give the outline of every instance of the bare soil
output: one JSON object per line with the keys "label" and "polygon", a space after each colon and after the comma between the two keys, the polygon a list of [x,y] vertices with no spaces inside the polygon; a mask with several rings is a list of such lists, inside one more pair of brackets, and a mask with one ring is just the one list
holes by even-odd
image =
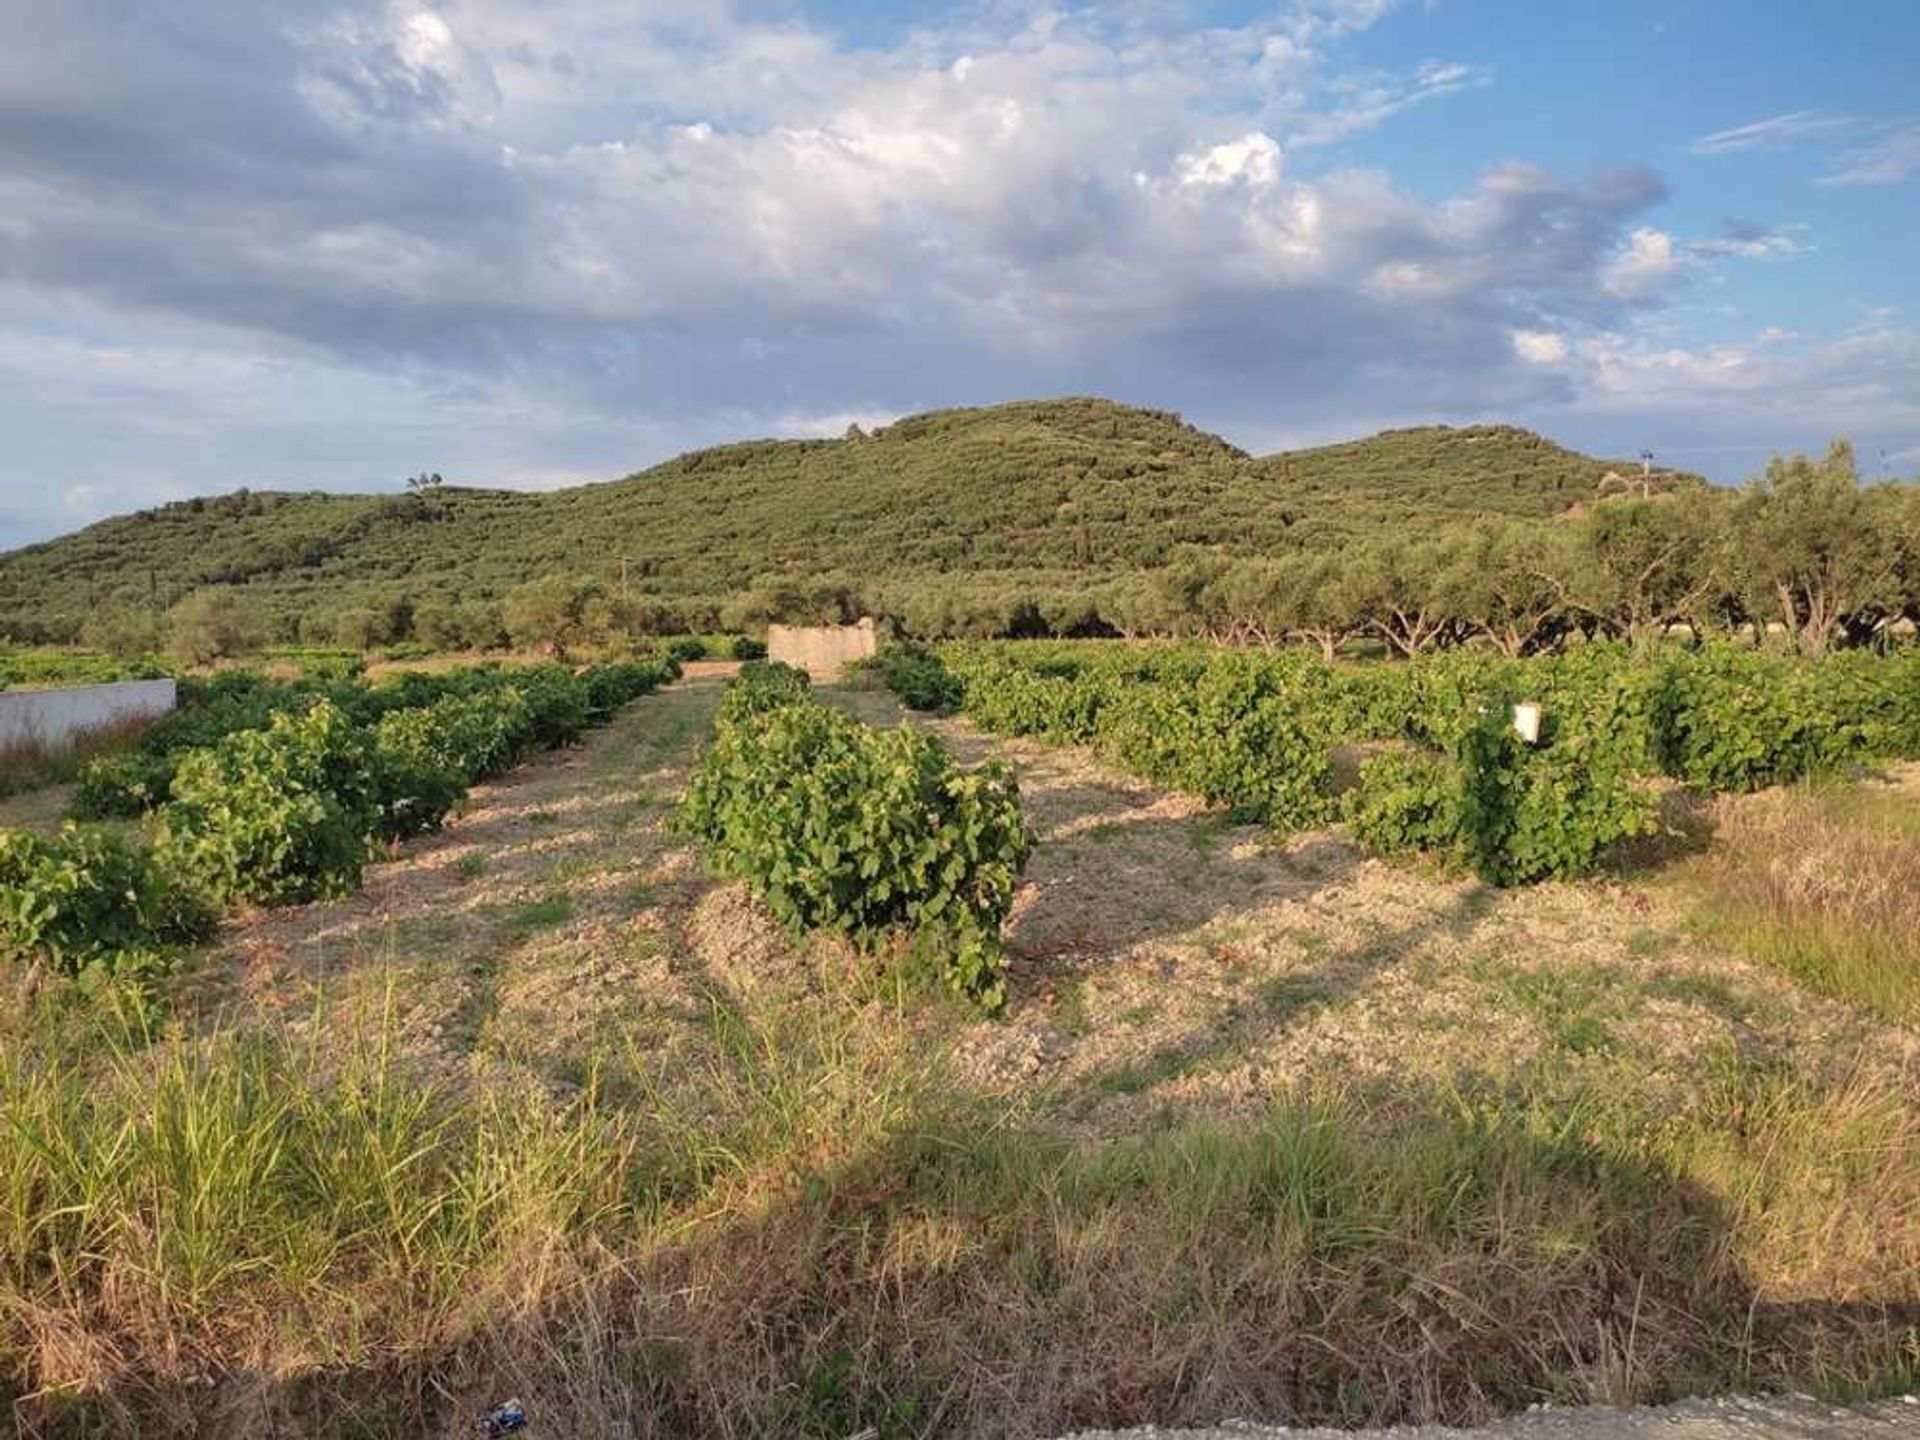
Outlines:
{"label": "bare soil", "polygon": [[1920,1401],[1912,1396],[1867,1406],[1839,1407],[1800,1397],[1773,1399],[1692,1400],[1668,1406],[1625,1409],[1598,1407],[1577,1409],[1541,1408],[1487,1426],[1468,1430],[1423,1426],[1358,1432],[1323,1429],[1296,1429],[1233,1423],[1210,1429],[1135,1429],[1122,1432],[1083,1432],[1073,1440],[1352,1440],[1356,1433],[1378,1440],[1642,1440],[1642,1436],[1666,1440],[1888,1440],[1920,1434]]}

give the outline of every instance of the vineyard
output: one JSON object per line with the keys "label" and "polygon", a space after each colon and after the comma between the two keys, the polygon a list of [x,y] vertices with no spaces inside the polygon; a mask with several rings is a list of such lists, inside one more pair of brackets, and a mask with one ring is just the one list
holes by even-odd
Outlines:
{"label": "vineyard", "polygon": [[280,682],[242,671],[186,683],[183,707],[147,730],[131,753],[95,759],[81,776],[73,805],[83,819],[140,818],[141,836],[71,824],[52,837],[0,830],[0,957],[68,976],[138,974],[163,969],[173,948],[210,935],[217,913],[235,903],[281,903],[337,896],[354,889],[378,847],[437,828],[474,783],[501,774],[536,750],[574,743],[585,729],[678,673],[672,660],[623,661],[578,673],[557,667],[413,674],[374,687],[349,680]]}
{"label": "vineyard", "polygon": [[[1338,667],[1297,652],[1263,653],[1190,646],[1135,648],[1092,644],[975,644],[901,654],[887,662],[887,680],[910,708],[956,708],[991,732],[1092,745],[1130,772],[1186,791],[1283,832],[1346,819],[1363,842],[1380,853],[1435,852],[1501,885],[1586,874],[1616,844],[1654,831],[1661,782],[1680,782],[1701,792],[1739,791],[1843,771],[1871,761],[1920,758],[1920,651],[1799,658],[1722,645],[1655,653],[1599,644],[1520,661],[1476,651],[1440,654],[1397,665]],[[1537,706],[1541,728],[1531,739],[1515,731],[1515,706]],[[1357,777],[1336,785],[1335,757],[1342,748],[1360,755]]]}
{"label": "vineyard", "polygon": [[372,681],[326,662],[294,680],[236,671],[182,681],[182,707],[60,792],[73,819],[0,835],[0,967],[25,981],[0,1030],[0,1396],[47,1435],[461,1434],[506,1394],[550,1434],[1030,1435],[1251,1414],[1304,1422],[1475,1421],[1535,1404],[1799,1388],[1841,1398],[1909,1387],[1920,1363],[1920,1117],[1913,1072],[1920,653],[1589,644],[1524,659],[1462,648],[1384,664],[1215,645],[1037,641],[893,645],[841,685],[752,661],[724,680],[680,650],[602,665],[455,666]]}

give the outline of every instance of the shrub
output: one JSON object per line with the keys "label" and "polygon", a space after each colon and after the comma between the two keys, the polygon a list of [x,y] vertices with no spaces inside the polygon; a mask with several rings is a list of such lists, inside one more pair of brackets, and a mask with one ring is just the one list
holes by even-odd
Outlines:
{"label": "shrub", "polygon": [[908,709],[949,715],[959,708],[964,697],[963,686],[934,652],[918,644],[888,646],[879,656],[879,668],[887,686]]}
{"label": "shrub", "polygon": [[155,957],[156,947],[199,938],[211,929],[211,911],[191,887],[184,885],[150,853],[108,830],[68,825],[55,837],[0,831],[0,957],[23,964],[44,960],[59,974],[72,977],[95,965],[113,973],[142,967]]}
{"label": "shrub", "polygon": [[1663,675],[1659,698],[1661,711],[1660,757],[1670,774],[1706,791],[1745,791],[1805,773],[1811,760],[1809,728],[1815,721],[1793,677],[1798,668],[1786,660],[1718,645],[1670,664]]}
{"label": "shrub", "polygon": [[1039,737],[1055,743],[1088,743],[1099,734],[1100,712],[1111,690],[1100,677],[1061,677],[1019,669],[987,666],[962,674],[963,702],[969,716],[986,729],[997,733]]}
{"label": "shrub", "polygon": [[164,816],[160,850],[200,883],[216,904],[239,898],[270,903],[341,895],[358,885],[378,821],[381,801],[369,734],[354,725],[331,702],[322,701],[302,716],[276,715],[265,730],[239,732],[181,759]]}
{"label": "shrub", "polygon": [[516,672],[512,683],[526,702],[535,745],[545,750],[575,743],[592,721],[592,708],[587,683],[565,667],[557,665],[539,665]]}
{"label": "shrub", "polygon": [[446,816],[465,796],[470,774],[457,757],[454,732],[466,720],[469,709],[477,704],[491,707],[491,702],[453,697],[424,708],[392,712],[375,723],[372,746],[376,800],[375,835],[391,841],[438,828]]}
{"label": "shrub", "polygon": [[1459,766],[1436,754],[1409,748],[1395,748],[1375,755],[1362,762],[1359,785],[1344,797],[1344,810],[1356,839],[1374,853],[1389,854],[1454,850],[1459,844],[1462,820],[1463,788]]}
{"label": "shrub", "polygon": [[730,644],[730,658],[745,662],[765,659],[768,650],[765,642],[745,635],[733,637]]}
{"label": "shrub", "polygon": [[72,801],[73,815],[85,819],[135,818],[162,804],[170,792],[174,763],[169,757],[138,750],[94,758],[82,771]]}
{"label": "shrub", "polygon": [[205,588],[192,591],[172,607],[167,617],[170,646],[175,656],[189,664],[202,665],[252,649],[259,641],[259,624],[238,594],[228,589]]}
{"label": "shrub", "polygon": [[1550,878],[1570,878],[1590,870],[1605,850],[1620,841],[1656,829],[1652,792],[1642,770],[1639,737],[1622,742],[1622,733],[1632,733],[1598,700],[1583,713],[1545,712],[1540,742],[1529,746],[1513,731],[1511,693],[1495,690],[1484,703],[1457,751],[1463,778],[1460,831],[1467,854],[1483,880],[1504,886]]}
{"label": "shrub", "polygon": [[670,654],[663,658],[648,657],[598,666],[585,673],[585,681],[590,715],[597,720],[603,720],[634,700],[653,691],[679,675],[681,662]]}
{"label": "shrub", "polygon": [[1122,763],[1144,776],[1181,788],[1248,818],[1283,828],[1298,828],[1324,821],[1330,810],[1327,746],[1300,723],[1295,702],[1262,674],[1256,664],[1240,663],[1213,666],[1192,683],[1129,687],[1103,707],[1100,720],[1103,741]]}
{"label": "shrub", "polygon": [[717,714],[717,723],[724,723],[769,711],[811,698],[811,681],[806,672],[779,662],[756,662],[745,665],[738,678],[725,689]]}
{"label": "shrub", "polygon": [[997,937],[1032,845],[1011,774],[994,765],[963,774],[936,739],[910,728],[879,732],[807,698],[804,678],[781,667],[762,667],[731,688],[681,805],[680,825],[707,846],[716,871],[744,879],[782,922],[798,928],[830,928],[864,939],[892,929],[939,932],[950,941],[946,977],[954,990],[992,1007],[1004,994]]}
{"label": "shrub", "polygon": [[1811,660],[1741,649],[1722,643],[1673,661],[1664,673],[1661,691],[1661,760],[1666,771],[1702,789],[1742,791],[1840,769],[1868,758],[1904,758],[1920,753],[1920,652],[1909,650],[1890,657],[1855,651]]}

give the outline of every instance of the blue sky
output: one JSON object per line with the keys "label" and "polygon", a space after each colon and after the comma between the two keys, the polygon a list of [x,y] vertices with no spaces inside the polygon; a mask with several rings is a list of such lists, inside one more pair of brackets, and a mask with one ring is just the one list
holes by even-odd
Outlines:
{"label": "blue sky", "polygon": [[941,405],[1085,392],[1174,409],[1256,451],[1347,437],[1395,424],[1512,419],[1599,454],[1640,451],[1735,482],[1779,451],[1852,435],[1869,473],[1920,471],[1920,105],[1911,86],[1920,15],[1913,3],[1536,5],[1478,0],[946,5],[764,0],[67,0],[0,12],[0,547],[43,537],[113,512],[232,487],[391,489],[422,468],[468,483],[544,486],[617,476],[695,445],[762,434],[823,434]]}

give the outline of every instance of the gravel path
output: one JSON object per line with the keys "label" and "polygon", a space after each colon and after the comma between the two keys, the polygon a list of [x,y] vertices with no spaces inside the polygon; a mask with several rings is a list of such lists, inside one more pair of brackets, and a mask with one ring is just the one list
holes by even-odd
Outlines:
{"label": "gravel path", "polygon": [[1605,1407],[1535,1409],[1476,1430],[1404,1426],[1360,1432],[1318,1428],[1296,1429],[1231,1421],[1212,1429],[1140,1429],[1084,1432],[1068,1440],[1894,1440],[1898,1437],[1920,1437],[1920,1397],[1911,1395],[1870,1405],[1842,1407],[1805,1398],[1688,1400],[1667,1406],[1624,1409]]}

